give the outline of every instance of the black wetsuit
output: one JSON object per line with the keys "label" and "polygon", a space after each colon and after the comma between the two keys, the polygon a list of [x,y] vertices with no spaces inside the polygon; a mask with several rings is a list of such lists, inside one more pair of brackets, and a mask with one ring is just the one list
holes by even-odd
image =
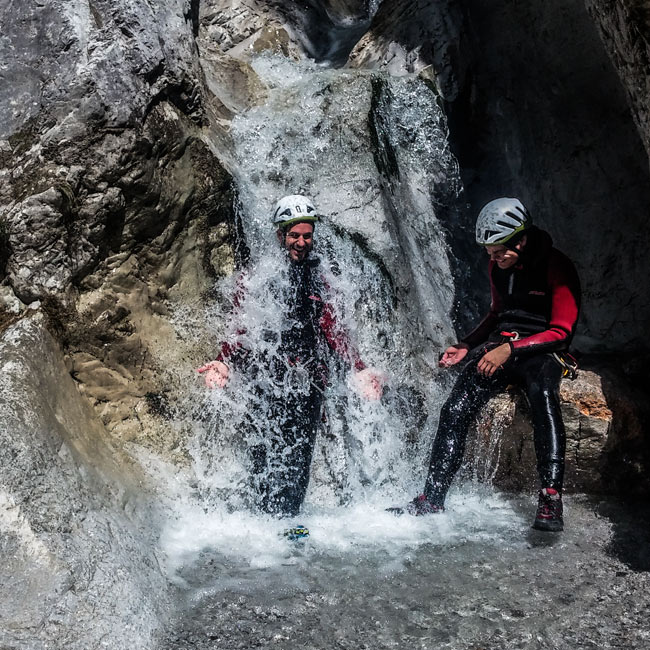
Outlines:
{"label": "black wetsuit", "polygon": [[286,310],[281,331],[263,332],[266,344],[260,348],[273,350],[272,354],[254,352],[224,344],[220,358],[234,364],[256,382],[257,392],[248,408],[247,427],[259,442],[250,446],[252,478],[259,509],[270,514],[292,516],[297,514],[305,497],[316,436],[322,417],[323,396],[327,383],[332,350],[359,369],[364,367],[356,351],[350,345],[345,333],[338,327],[330,306],[324,301],[325,286],[318,268],[318,259],[308,259],[304,262],[287,264],[287,282],[270,283],[269,288]]}
{"label": "black wetsuit", "polygon": [[310,468],[317,431],[322,415],[323,394],[327,381],[328,370],[320,326],[323,309],[322,287],[318,273],[313,273],[314,264],[307,262],[300,264],[291,263],[288,268],[289,280],[283,300],[287,307],[284,330],[274,334],[280,338],[276,355],[265,364],[265,385],[261,388],[260,405],[266,412],[254,415],[265,429],[262,443],[251,448],[254,480],[260,500],[259,508],[271,514],[296,515],[301,507],[308,487]]}
{"label": "black wetsuit", "polygon": [[[425,490],[426,497],[435,504],[442,505],[453,478],[462,462],[469,425],[490,396],[512,383],[523,387],[529,401],[533,428],[538,471],[542,487],[551,487],[561,492],[563,482],[565,445],[565,432],[560,410],[559,384],[564,368],[552,354],[566,351],[573,335],[580,303],[580,288],[577,273],[568,258],[552,247],[550,235],[534,227],[527,232],[528,240],[516,266],[503,270],[491,261],[489,268],[492,298],[490,311],[477,328],[461,341],[472,348],[451,393],[442,408],[437,435],[433,444]],[[488,378],[478,373],[476,366],[486,351],[504,342],[510,343],[512,354],[504,367]]]}

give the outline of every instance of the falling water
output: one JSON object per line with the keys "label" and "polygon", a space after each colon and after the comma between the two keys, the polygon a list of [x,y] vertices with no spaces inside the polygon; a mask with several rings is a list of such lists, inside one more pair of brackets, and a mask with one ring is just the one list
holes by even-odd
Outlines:
{"label": "falling water", "polygon": [[[318,435],[309,486],[300,521],[308,524],[322,545],[348,546],[347,535],[374,545],[378,538],[403,540],[405,526],[396,527],[383,511],[386,506],[412,497],[421,487],[433,429],[447,385],[437,366],[437,355],[453,338],[450,321],[454,295],[445,236],[436,212],[451,208],[460,188],[456,164],[449,150],[444,116],[430,87],[417,77],[396,78],[350,70],[333,70],[263,55],[253,62],[254,69],[270,90],[265,103],[236,118],[233,124],[242,229],[251,257],[245,274],[222,281],[218,291],[227,298],[215,305],[207,318],[214,324],[215,338],[274,355],[273,342],[265,333],[281,329],[285,311],[272,285],[282,286],[285,263],[270,220],[271,207],[283,194],[308,193],[326,218],[317,226],[315,248],[335,312],[366,364],[383,370],[390,376],[384,400],[365,402],[350,389],[350,369],[336,363],[325,398],[325,421]],[[166,532],[171,557],[182,563],[205,545],[246,558],[252,564],[280,562],[287,543],[276,536],[287,524],[254,512],[249,451],[264,435],[264,422],[251,426],[250,412],[265,412],[258,404],[264,393],[264,375],[251,379],[234,371],[227,389],[209,393],[191,441],[193,487],[178,522]],[[232,308],[233,296],[244,287],[245,299]],[[475,511],[470,507],[465,510],[471,521]]]}

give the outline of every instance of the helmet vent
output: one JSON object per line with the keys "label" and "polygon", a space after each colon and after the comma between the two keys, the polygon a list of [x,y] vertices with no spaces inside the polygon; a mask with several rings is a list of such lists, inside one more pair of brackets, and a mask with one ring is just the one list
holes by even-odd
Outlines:
{"label": "helmet vent", "polygon": [[514,213],[510,211],[505,211],[505,215],[510,217],[521,223],[525,222],[525,214],[520,214]]}

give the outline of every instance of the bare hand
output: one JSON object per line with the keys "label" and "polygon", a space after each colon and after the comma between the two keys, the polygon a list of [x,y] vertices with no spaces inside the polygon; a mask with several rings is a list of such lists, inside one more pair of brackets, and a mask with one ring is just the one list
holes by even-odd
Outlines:
{"label": "bare hand", "polygon": [[230,372],[228,366],[224,363],[220,361],[212,361],[197,369],[197,372],[204,375],[204,381],[206,386],[211,389],[216,388],[224,388],[227,384]]}
{"label": "bare hand", "polygon": [[352,386],[356,393],[365,399],[372,401],[379,400],[382,396],[384,384],[387,382],[387,375],[382,371],[375,368],[367,368],[354,374],[351,380]]}
{"label": "bare hand", "polygon": [[498,369],[502,368],[504,363],[511,357],[511,349],[509,344],[505,343],[485,353],[479,361],[477,365],[477,371],[486,377],[492,376]]}
{"label": "bare hand", "polygon": [[461,343],[448,347],[443,354],[439,361],[439,367],[446,368],[450,367],[459,363],[465,358],[469,350],[468,346],[462,343]]}

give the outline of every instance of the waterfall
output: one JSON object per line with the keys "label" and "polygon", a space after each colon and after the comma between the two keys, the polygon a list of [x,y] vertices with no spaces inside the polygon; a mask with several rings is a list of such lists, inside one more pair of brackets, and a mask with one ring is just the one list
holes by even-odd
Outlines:
{"label": "waterfall", "polygon": [[[285,262],[270,219],[273,204],[285,194],[309,194],[325,217],[316,229],[314,253],[321,259],[320,269],[331,292],[334,311],[367,365],[378,367],[390,375],[385,400],[365,403],[351,391],[347,369],[332,373],[325,401],[326,420],[317,438],[305,514],[363,503],[381,508],[420,489],[431,437],[445,389],[444,378],[437,369],[437,354],[454,338],[449,321],[454,295],[445,236],[435,213],[452,206],[460,187],[456,164],[447,144],[445,118],[429,85],[416,77],[399,77],[346,69],[334,70],[264,54],[253,61],[253,68],[269,90],[266,101],[233,119],[234,170],[240,198],[239,215],[250,258],[245,276],[225,278],[217,289],[224,300],[216,302],[207,316],[218,340],[234,341],[238,332],[245,328],[245,347],[266,346],[265,332],[276,329],[284,313],[269,285],[279,282]],[[253,381],[234,372],[227,390],[211,392],[197,421],[191,447],[198,499],[205,511],[214,513],[245,510],[251,501],[249,448],[264,432],[251,433],[247,416],[263,389],[264,376]],[[233,295],[243,287],[246,300],[233,310]]]}

